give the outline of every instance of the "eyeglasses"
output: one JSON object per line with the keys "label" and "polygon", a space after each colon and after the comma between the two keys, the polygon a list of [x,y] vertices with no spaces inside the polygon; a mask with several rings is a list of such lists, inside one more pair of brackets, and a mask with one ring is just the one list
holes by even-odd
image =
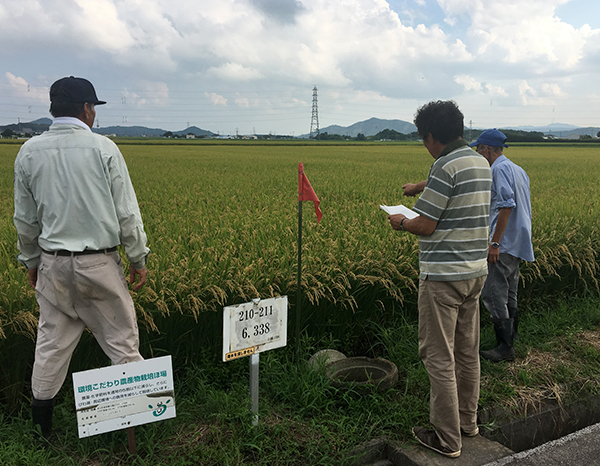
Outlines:
{"label": "eyeglasses", "polygon": [[476,146],[476,152],[481,153],[482,151],[486,146],[481,144],[480,144]]}

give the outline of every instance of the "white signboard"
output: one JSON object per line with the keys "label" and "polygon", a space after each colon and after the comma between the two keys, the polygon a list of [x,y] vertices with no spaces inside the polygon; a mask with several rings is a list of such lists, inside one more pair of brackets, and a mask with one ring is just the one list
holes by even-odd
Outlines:
{"label": "white signboard", "polygon": [[226,361],[276,348],[285,346],[287,342],[287,319],[288,305],[287,296],[262,300],[256,299],[251,302],[224,308],[223,323],[223,361]]}
{"label": "white signboard", "polygon": [[75,402],[78,424],[79,438],[86,437],[166,419],[176,417],[172,364],[171,355],[158,358],[75,373],[73,375]]}

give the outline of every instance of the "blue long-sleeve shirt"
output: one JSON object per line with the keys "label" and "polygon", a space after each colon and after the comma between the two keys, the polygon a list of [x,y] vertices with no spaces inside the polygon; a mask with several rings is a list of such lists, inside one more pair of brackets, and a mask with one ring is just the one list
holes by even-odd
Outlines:
{"label": "blue long-sleeve shirt", "polygon": [[499,210],[503,208],[510,208],[511,212],[506,229],[500,241],[500,253],[506,253],[526,261],[534,261],[534,255],[532,246],[530,188],[529,178],[523,169],[511,161],[506,156],[502,155],[494,161],[491,167],[493,181],[491,191],[490,218],[490,241],[495,231],[498,219]]}

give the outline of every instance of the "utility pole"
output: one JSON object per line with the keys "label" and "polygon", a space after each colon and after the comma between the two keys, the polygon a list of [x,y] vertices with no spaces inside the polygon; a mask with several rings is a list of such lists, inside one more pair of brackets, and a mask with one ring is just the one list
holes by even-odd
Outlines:
{"label": "utility pole", "polygon": [[318,101],[317,92],[318,90],[315,84],[313,90],[312,113],[310,130],[309,139],[313,139],[318,138],[320,132],[319,128],[318,111],[318,104],[317,99]]}

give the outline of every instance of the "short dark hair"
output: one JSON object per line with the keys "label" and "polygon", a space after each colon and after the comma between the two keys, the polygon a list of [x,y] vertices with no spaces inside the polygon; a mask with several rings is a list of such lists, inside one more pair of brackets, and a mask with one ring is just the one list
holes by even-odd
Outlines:
{"label": "short dark hair", "polygon": [[80,117],[84,110],[84,103],[57,102],[51,102],[50,111],[53,117]]}
{"label": "short dark hair", "polygon": [[418,109],[415,115],[414,122],[417,128],[418,133],[421,138],[425,139],[430,135],[436,140],[443,144],[447,144],[463,136],[464,130],[464,117],[462,113],[455,102],[451,100],[447,101],[438,100],[429,102]]}

